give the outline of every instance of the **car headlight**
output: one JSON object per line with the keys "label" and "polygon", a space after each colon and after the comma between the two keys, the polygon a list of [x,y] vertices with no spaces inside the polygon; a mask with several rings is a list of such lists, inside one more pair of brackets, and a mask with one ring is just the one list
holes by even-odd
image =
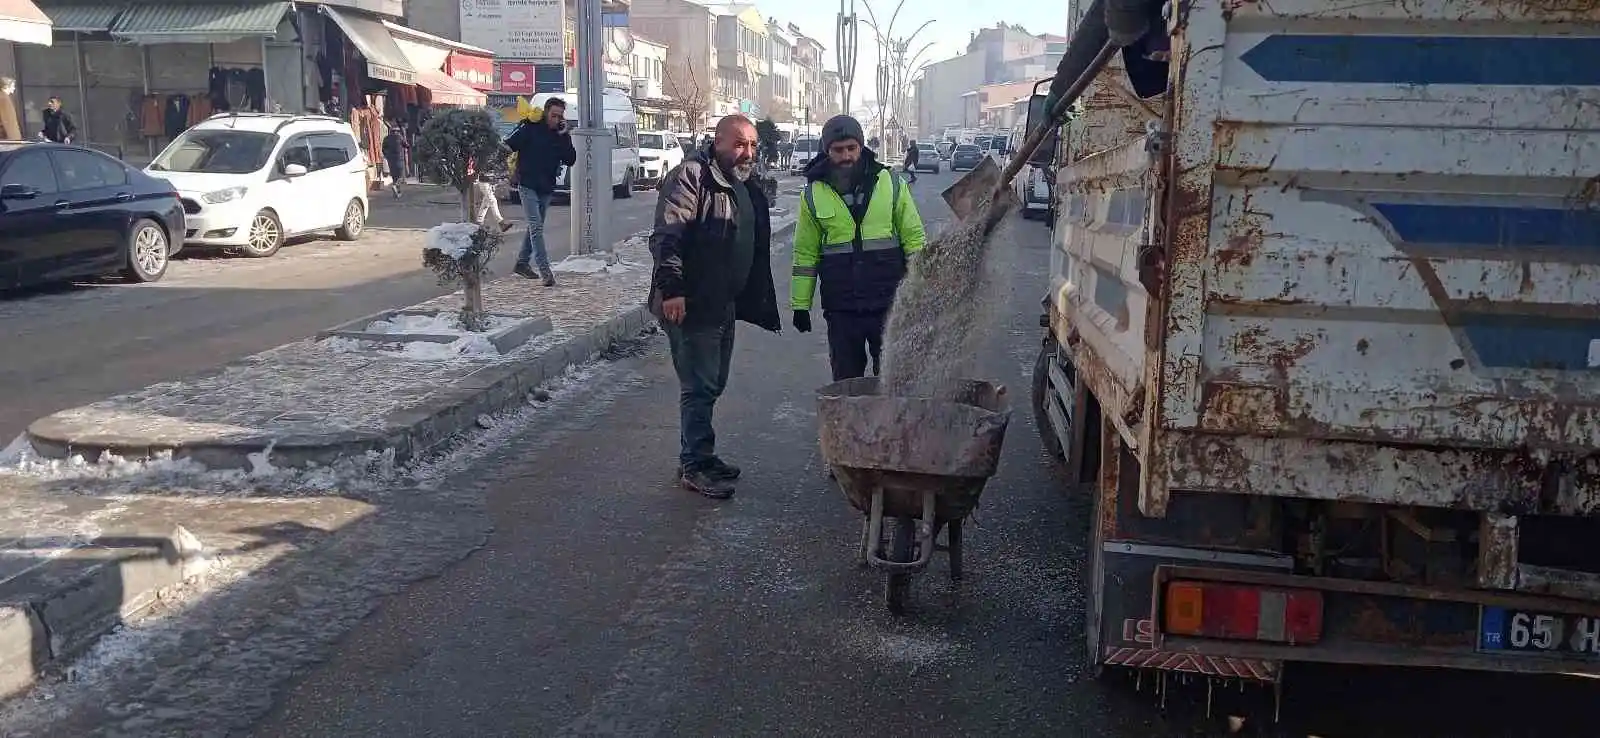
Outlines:
{"label": "car headlight", "polygon": [[248,188],[243,186],[237,186],[218,190],[206,193],[200,197],[205,202],[211,204],[221,204],[244,198]]}

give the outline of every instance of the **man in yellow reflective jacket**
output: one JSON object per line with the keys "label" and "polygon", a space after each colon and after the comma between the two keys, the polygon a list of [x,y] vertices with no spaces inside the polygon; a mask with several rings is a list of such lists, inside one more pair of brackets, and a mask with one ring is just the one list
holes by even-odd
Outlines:
{"label": "man in yellow reflective jacket", "polygon": [[810,312],[819,281],[824,318],[827,323],[830,362],[834,381],[866,375],[869,354],[875,375],[879,366],[885,320],[897,287],[906,273],[908,258],[924,248],[925,229],[909,189],[890,168],[878,162],[873,151],[865,146],[862,125],[847,115],[831,118],[823,127],[819,143],[825,155],[814,159],[804,172],[808,180],[802,192],[801,211],[796,222],[791,289],[794,328],[803,333],[811,330]]}

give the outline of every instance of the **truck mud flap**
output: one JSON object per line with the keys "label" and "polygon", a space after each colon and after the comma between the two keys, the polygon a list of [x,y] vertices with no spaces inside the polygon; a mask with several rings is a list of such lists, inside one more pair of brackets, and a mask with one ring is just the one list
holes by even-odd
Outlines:
{"label": "truck mud flap", "polygon": [[1276,659],[1226,654],[1207,654],[1172,648],[1160,642],[1154,583],[1158,568],[1171,565],[1237,568],[1257,572],[1287,572],[1292,566],[1291,558],[1277,555],[1218,551],[1110,540],[1102,544],[1101,560],[1099,643],[1101,665],[1160,670],[1231,679],[1276,682],[1282,677],[1281,663]]}

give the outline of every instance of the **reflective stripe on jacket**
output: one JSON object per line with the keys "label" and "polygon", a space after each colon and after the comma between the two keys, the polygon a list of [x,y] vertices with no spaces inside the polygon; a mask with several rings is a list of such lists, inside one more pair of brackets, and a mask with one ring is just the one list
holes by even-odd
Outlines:
{"label": "reflective stripe on jacket", "polygon": [[902,193],[901,179],[886,167],[879,167],[864,216],[858,224],[844,198],[823,181],[815,180],[805,184],[800,212],[796,224],[791,285],[791,310],[809,310],[820,278],[823,310],[875,312],[889,309],[899,282],[906,272],[906,259],[924,247],[924,227],[912,196]]}

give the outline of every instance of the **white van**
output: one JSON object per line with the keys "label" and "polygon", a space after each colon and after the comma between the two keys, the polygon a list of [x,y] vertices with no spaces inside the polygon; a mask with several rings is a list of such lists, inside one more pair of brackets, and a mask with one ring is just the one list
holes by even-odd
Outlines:
{"label": "white van", "polygon": [[[604,90],[603,110],[605,126],[613,132],[612,169],[611,185],[615,196],[621,198],[631,197],[635,183],[641,179],[641,162],[637,138],[638,117],[630,97],[621,90],[609,88]],[[560,97],[567,103],[566,118],[570,126],[579,127],[580,101],[575,93],[538,93],[529,100],[534,107],[542,108],[550,97]],[[569,168],[563,167],[556,178],[555,193],[561,196],[570,196]]]}

